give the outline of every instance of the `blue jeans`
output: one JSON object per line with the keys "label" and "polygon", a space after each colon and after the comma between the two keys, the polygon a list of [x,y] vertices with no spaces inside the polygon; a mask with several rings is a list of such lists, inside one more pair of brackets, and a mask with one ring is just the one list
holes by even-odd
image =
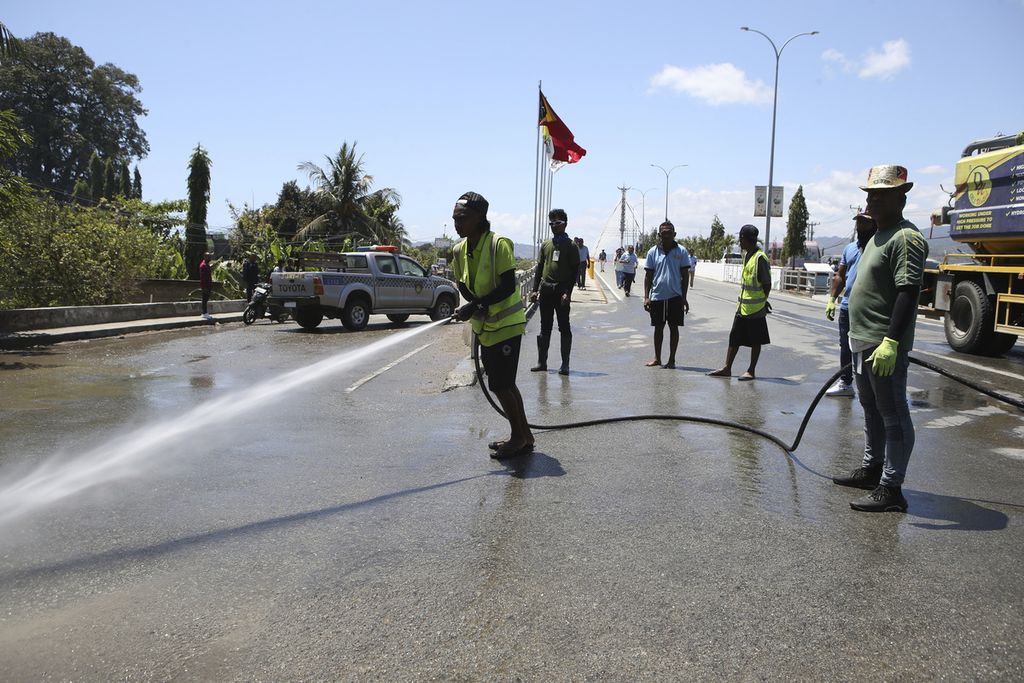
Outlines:
{"label": "blue jeans", "polygon": [[885,378],[874,374],[867,359],[875,349],[873,347],[853,354],[858,394],[865,416],[865,446],[863,466],[867,468],[883,467],[881,483],[888,486],[902,487],[908,463],[915,441],[915,433],[910,414],[906,391],[909,359],[907,350],[898,352],[893,374]]}
{"label": "blue jeans", "polygon": [[[850,325],[848,309],[840,307],[838,322],[840,341],[840,362],[841,366],[846,366],[852,362],[852,353],[850,349],[848,334]],[[849,385],[853,383],[853,369],[848,367],[840,377],[841,381]]]}

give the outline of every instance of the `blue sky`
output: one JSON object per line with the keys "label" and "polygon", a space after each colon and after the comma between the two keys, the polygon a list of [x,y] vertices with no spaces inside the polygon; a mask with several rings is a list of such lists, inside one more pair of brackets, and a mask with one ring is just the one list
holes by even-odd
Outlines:
{"label": "blue sky", "polygon": [[[975,139],[1024,130],[1024,90],[1017,86],[1024,0],[808,2],[418,2],[56,2],[38,0],[7,5],[0,18],[17,37],[50,30],[83,47],[97,63],[111,62],[140,77],[150,155],[139,164],[147,200],[184,197],[189,154],[198,141],[209,151],[213,164],[210,230],[230,228],[228,203],[272,203],[285,180],[308,181],[295,167],[335,153],[343,141],[356,142],[377,187],[394,187],[404,197],[400,215],[415,240],[450,233],[453,200],[470,188],[489,198],[494,229],[527,244],[532,238],[537,84],[589,154],[554,177],[554,203],[570,213],[570,232],[600,247],[618,246],[618,185],[635,187],[627,196],[639,215],[643,189],[649,226],[664,214],[665,176],[649,164],[686,165],[670,175],[669,214],[681,234],[706,233],[715,213],[733,233],[745,222],[763,227],[764,218],[753,219],[753,185],[767,185],[775,57],[764,37],[738,29],[742,24],[766,32],[780,45],[792,34],[818,29],[821,35],[797,38],[782,52],[774,182],[785,186],[785,205],[801,184],[819,235],[844,234],[864,193],[857,189],[874,163],[905,164],[915,182],[906,214],[922,227],[952,185],[953,165],[965,145]],[[772,220],[772,237],[781,239],[786,217]]]}

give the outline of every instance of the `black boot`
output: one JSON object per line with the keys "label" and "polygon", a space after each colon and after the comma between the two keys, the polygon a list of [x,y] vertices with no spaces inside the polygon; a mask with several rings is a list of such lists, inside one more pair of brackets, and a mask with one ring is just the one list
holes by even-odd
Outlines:
{"label": "black boot", "polygon": [[533,372],[547,371],[546,359],[547,359],[550,340],[550,336],[539,335],[537,336],[538,358],[538,364],[530,369]]}
{"label": "black boot", "polygon": [[572,345],[572,338],[571,334],[561,336],[561,356],[562,362],[558,374],[563,375],[569,375],[569,362]]}

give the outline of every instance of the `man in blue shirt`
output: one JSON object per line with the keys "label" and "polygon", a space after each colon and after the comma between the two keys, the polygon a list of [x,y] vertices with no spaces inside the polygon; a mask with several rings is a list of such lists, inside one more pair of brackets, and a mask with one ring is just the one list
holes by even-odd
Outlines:
{"label": "man in blue shirt", "polygon": [[849,342],[849,296],[856,278],[858,261],[868,241],[874,236],[876,229],[875,221],[868,215],[862,212],[853,217],[856,222],[856,240],[847,245],[843,252],[836,274],[833,280],[831,293],[826,308],[826,319],[835,320],[836,299],[842,291],[839,309],[840,359],[841,366],[846,368],[837,383],[826,392],[827,397],[851,397],[855,395],[851,362],[852,358]]}
{"label": "man in blue shirt", "polygon": [[675,368],[675,359],[679,338],[679,327],[684,325],[684,312],[688,312],[689,308],[686,298],[688,287],[688,272],[690,268],[690,258],[688,252],[676,242],[674,225],[667,220],[659,226],[659,242],[648,251],[645,264],[644,307],[650,313],[651,325],[655,328],[654,335],[655,359],[645,364],[649,367],[662,366],[661,357],[664,327],[667,322],[670,332],[669,360],[663,367],[668,369]]}

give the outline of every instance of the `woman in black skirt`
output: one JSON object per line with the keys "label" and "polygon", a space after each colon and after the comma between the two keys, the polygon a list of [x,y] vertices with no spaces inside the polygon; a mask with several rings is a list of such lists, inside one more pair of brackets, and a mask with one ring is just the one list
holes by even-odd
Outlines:
{"label": "woman in black skirt", "polygon": [[767,300],[771,289],[771,275],[767,256],[758,246],[757,240],[758,232],[757,227],[747,224],[739,230],[739,244],[744,253],[744,263],[741,284],[741,290],[730,336],[725,366],[708,374],[712,376],[731,377],[733,363],[740,346],[749,346],[751,350],[750,364],[747,370],[738,380],[745,381],[753,380],[762,345],[771,344],[766,318],[769,309]]}

